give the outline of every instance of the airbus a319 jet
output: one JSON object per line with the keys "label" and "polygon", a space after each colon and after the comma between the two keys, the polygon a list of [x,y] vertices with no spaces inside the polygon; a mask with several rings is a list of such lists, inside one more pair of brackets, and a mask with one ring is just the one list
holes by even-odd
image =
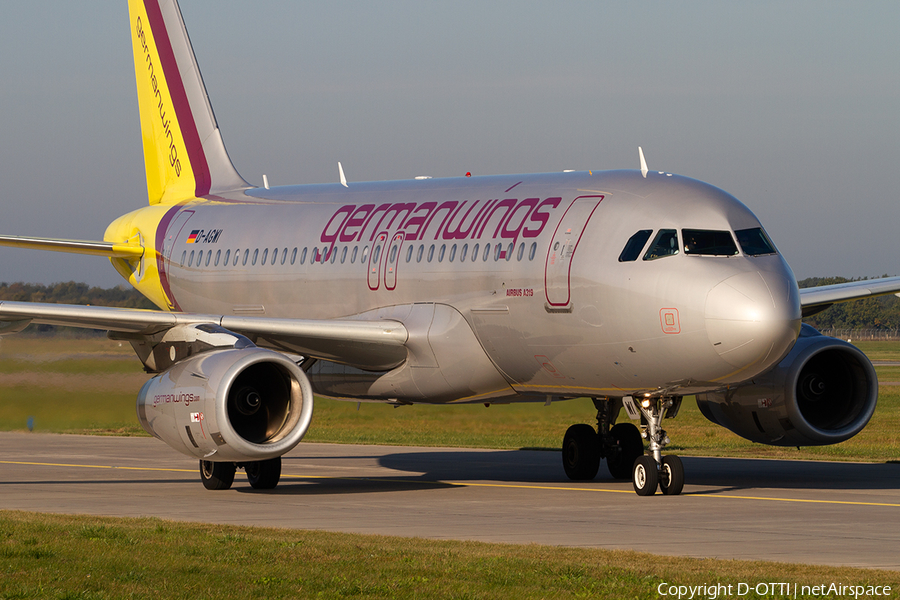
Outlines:
{"label": "airbus a319 jet", "polygon": [[787,446],[834,444],[862,431],[875,409],[879,386],[871,363],[856,347],[801,325],[801,318],[837,302],[900,291],[900,277],[799,290],[794,275],[752,211],[726,191],[687,177],[649,170],[640,152],[640,169],[348,183],[339,164],[339,182],[326,184],[254,188],[238,174],[226,152],[176,0],[128,0],[149,203],[112,221],[100,242],[2,236],[2,244],[106,257],[124,278],[159,307],[158,311],[34,303],[0,302],[0,333],[15,333],[34,323],[105,329],[112,339],[129,341],[151,377],[138,393],[136,414],[145,431],[199,461],[201,481],[209,489],[228,489],[240,467],[254,488],[275,488],[281,475],[281,457],[301,442],[311,423],[314,396],[396,404],[549,402],[590,396],[597,410],[597,427],[576,423],[564,434],[561,457],[566,475],[573,480],[593,480],[603,459],[614,478],[631,479],[638,495],[681,493],[685,474],[678,456],[662,454],[668,440],[663,420],[677,416],[684,395],[695,395],[704,417],[752,441]]}

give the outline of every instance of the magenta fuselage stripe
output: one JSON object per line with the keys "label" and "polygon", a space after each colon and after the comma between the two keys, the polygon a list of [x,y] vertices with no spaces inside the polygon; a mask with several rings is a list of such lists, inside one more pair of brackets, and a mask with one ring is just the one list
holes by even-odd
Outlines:
{"label": "magenta fuselage stripe", "polygon": [[190,105],[172,48],[165,22],[160,9],[158,0],[143,0],[146,11],[174,108],[183,137],[195,180],[195,195],[199,197],[208,194],[211,188],[211,175]]}
{"label": "magenta fuselage stripe", "polygon": [[166,256],[164,256],[165,241],[165,237],[172,220],[184,206],[180,204],[169,209],[160,221],[156,229],[157,268],[162,288],[164,293],[171,308],[179,311],[181,310],[172,292],[166,269]]}

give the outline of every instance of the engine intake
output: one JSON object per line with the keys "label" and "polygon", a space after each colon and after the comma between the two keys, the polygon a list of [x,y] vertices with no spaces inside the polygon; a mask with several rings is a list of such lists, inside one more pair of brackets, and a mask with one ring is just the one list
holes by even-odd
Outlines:
{"label": "engine intake", "polygon": [[149,380],[140,391],[137,401],[138,419],[145,430],[184,454],[210,461],[258,461],[281,456],[299,443],[309,428],[313,406],[313,392],[306,375],[291,360],[276,352],[256,347],[208,351],[180,361],[163,373]]}
{"label": "engine intake", "polygon": [[751,441],[782,446],[828,445],[841,442],[854,436],[865,427],[874,412],[878,394],[877,376],[871,362],[859,349],[844,341],[824,336],[808,325],[803,325],[799,339],[790,352],[775,369],[753,380],[751,384],[721,393],[698,394],[698,407],[707,419],[726,428]]}

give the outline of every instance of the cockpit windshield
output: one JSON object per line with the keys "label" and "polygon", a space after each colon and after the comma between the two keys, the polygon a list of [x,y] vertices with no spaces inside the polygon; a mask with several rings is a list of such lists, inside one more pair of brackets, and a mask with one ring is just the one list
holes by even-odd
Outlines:
{"label": "cockpit windshield", "polygon": [[676,229],[661,229],[654,240],[646,254],[644,255],[643,260],[647,261],[679,254],[679,247]]}
{"label": "cockpit windshield", "polygon": [[652,234],[652,230],[648,229],[639,231],[632,235],[629,239],[619,257],[619,262],[628,262],[635,261],[640,255],[645,244]]}
{"label": "cockpit windshield", "polygon": [[726,231],[712,230],[683,229],[682,234],[684,242],[685,254],[692,255],[733,256],[738,254],[738,249],[730,232]]}
{"label": "cockpit windshield", "polygon": [[[757,256],[778,253],[762,228],[750,228],[731,232],[727,230],[681,229],[683,247],[685,255],[704,256],[735,256],[739,254],[738,246],[735,242],[735,236],[745,256]],[[679,254],[681,247],[676,229],[661,229],[657,233],[643,257],[644,262]],[[653,232],[652,228],[636,231],[628,240],[618,258],[618,262],[632,262],[638,260]]]}
{"label": "cockpit windshield", "polygon": [[768,238],[765,232],[760,228],[754,228],[750,229],[738,230],[735,233],[745,255],[756,256],[770,254],[776,254],[777,252],[774,246]]}

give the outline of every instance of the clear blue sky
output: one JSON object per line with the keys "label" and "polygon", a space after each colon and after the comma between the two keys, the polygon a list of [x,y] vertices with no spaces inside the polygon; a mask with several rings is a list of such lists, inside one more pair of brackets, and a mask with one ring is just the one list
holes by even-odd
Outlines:
{"label": "clear blue sky", "polygon": [[[898,172],[900,161],[900,2],[399,2],[182,0],[182,9],[224,138],[237,169],[251,182],[260,183],[265,172],[272,184],[336,181],[338,159],[352,181],[436,176],[638,167],[637,146],[642,145],[651,168],[703,179],[736,195],[758,215],[798,276],[900,274]],[[146,198],[126,3],[122,0],[4,0],[0,36],[0,233],[99,240],[112,218],[141,206]],[[0,248],[0,281],[56,282],[74,279],[108,287],[122,282],[106,260]]]}

